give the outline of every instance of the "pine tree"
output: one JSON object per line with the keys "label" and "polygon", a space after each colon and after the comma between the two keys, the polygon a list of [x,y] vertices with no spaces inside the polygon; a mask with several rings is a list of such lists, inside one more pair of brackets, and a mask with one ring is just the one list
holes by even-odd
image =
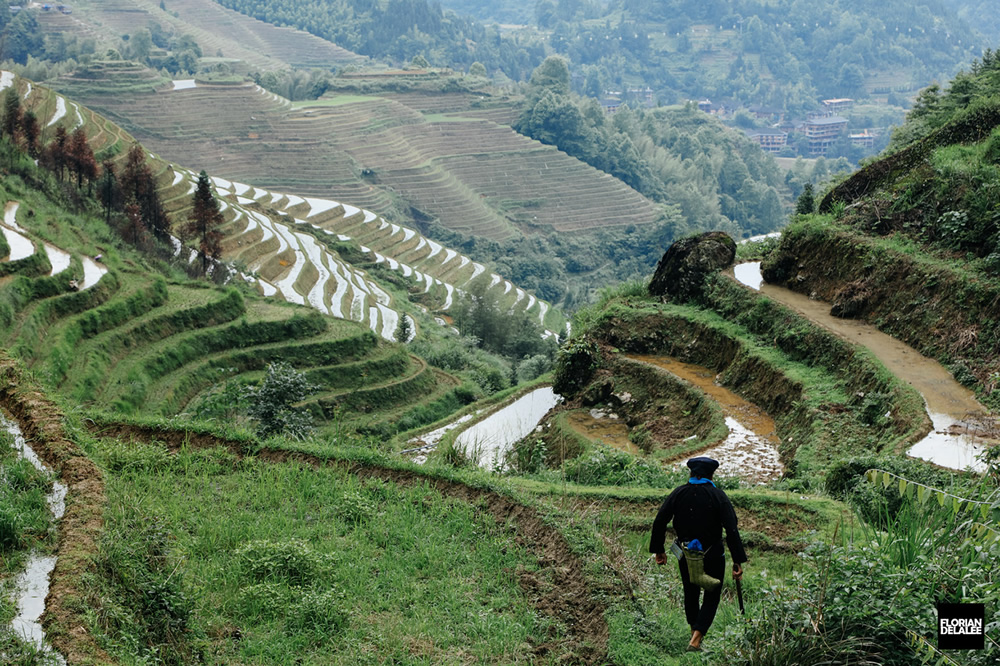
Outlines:
{"label": "pine tree", "polygon": [[412,325],[409,317],[405,314],[401,314],[395,331],[394,336],[397,342],[404,343],[409,342],[412,332]]}
{"label": "pine tree", "polygon": [[142,220],[140,208],[138,204],[132,199],[124,207],[125,224],[121,235],[134,246],[138,247],[145,234],[145,226]]}
{"label": "pine tree", "polygon": [[7,136],[11,143],[15,143],[21,124],[21,117],[22,111],[20,105],[20,97],[15,85],[8,88],[4,98],[4,111],[2,128],[3,136]]}
{"label": "pine tree", "polygon": [[24,147],[29,156],[36,159],[40,156],[39,140],[40,140],[41,129],[36,114],[29,110],[22,115],[21,120],[21,134]]}
{"label": "pine tree", "polygon": [[139,205],[143,221],[161,241],[167,242],[170,230],[170,220],[162,207],[151,170],[146,162],[146,153],[140,144],[133,144],[126,157],[126,162],[121,174],[120,181],[122,196],[126,200],[131,196]]}
{"label": "pine tree", "polygon": [[795,215],[807,215],[813,213],[815,208],[815,204],[813,186],[811,183],[806,183],[802,193],[796,201]]}
{"label": "pine tree", "polygon": [[222,235],[218,230],[224,220],[212,190],[211,183],[207,174],[204,170],[199,173],[198,182],[193,197],[192,211],[189,215],[189,221],[184,230],[187,237],[197,239],[202,262],[202,275],[207,272],[209,258],[216,260],[221,256],[221,243]]}
{"label": "pine tree", "polygon": [[67,158],[71,171],[76,175],[77,187],[82,187],[83,181],[91,182],[97,178],[97,165],[93,151],[89,144],[85,131],[80,127],[73,132],[69,139],[67,149]]}
{"label": "pine tree", "polygon": [[54,138],[46,147],[41,157],[41,161],[52,171],[60,181],[64,178],[65,172],[68,165],[68,145],[69,137],[64,127],[60,125],[56,127]]}
{"label": "pine tree", "polygon": [[[106,223],[110,224],[112,211],[115,207],[116,201],[120,195],[120,189],[114,163],[111,159],[106,159],[102,164],[102,173],[100,181],[99,192],[100,201],[105,208]],[[141,215],[141,209],[139,213]]]}

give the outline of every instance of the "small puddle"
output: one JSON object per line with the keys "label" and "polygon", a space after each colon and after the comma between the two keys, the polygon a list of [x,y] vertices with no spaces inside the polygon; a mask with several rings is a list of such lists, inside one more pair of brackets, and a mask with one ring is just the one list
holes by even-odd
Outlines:
{"label": "small puddle", "polygon": [[629,428],[617,415],[600,410],[592,409],[588,411],[573,411],[567,414],[566,419],[569,426],[588,439],[637,455],[642,452],[629,439]]}
{"label": "small puddle", "polygon": [[509,447],[532,432],[545,414],[561,400],[561,396],[556,396],[552,386],[535,389],[506,406],[496,411],[458,435],[455,442],[456,447],[463,450],[483,468],[495,468],[502,465],[503,455]]}
{"label": "small puddle", "polygon": [[717,384],[715,380],[716,373],[709,368],[679,361],[670,357],[645,355],[628,355],[627,358],[658,367],[695,386],[720,405],[730,434],[721,444],[706,449],[697,454],[714,458],[720,462],[718,476],[736,476],[752,483],[766,483],[781,477],[783,469],[778,450],[779,441],[773,419],[761,409],[730,390]]}
{"label": "small puddle", "polygon": [[957,382],[948,370],[935,360],[926,357],[904,343],[880,331],[874,326],[858,320],[837,318],[830,314],[830,304],[784,288],[764,283],[760,271],[760,262],[748,262],[735,267],[734,276],[737,280],[788,307],[849,342],[866,347],[899,379],[908,383],[923,397],[934,430],[908,450],[908,454],[944,467],[961,470],[969,467],[978,472],[985,472],[986,466],[974,458],[988,447],[998,444],[995,433],[996,425],[991,426],[987,411],[977,400],[971,391]]}
{"label": "small puddle", "polygon": [[[62,656],[55,653],[45,642],[45,635],[40,620],[45,608],[45,599],[49,590],[49,579],[57,561],[57,557],[33,551],[29,556],[25,570],[16,578],[16,589],[18,613],[9,626],[12,631],[48,654],[61,664],[66,663]],[[12,446],[37,469],[47,474],[52,473],[41,461],[25,440],[18,424],[0,413],[0,426],[15,438]],[[61,519],[65,511],[66,486],[57,480],[46,499],[55,519]]]}

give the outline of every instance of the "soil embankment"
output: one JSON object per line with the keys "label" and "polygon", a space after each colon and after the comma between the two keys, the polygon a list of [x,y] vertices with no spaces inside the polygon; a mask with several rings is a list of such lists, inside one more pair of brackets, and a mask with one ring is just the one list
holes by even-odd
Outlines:
{"label": "soil embankment", "polygon": [[82,576],[90,569],[102,528],[105,499],[102,473],[79,449],[67,435],[60,410],[27,380],[14,360],[0,356],[0,404],[20,424],[22,432],[40,458],[55,471],[61,481],[67,486],[66,511],[59,523],[58,559],[52,574],[42,622],[52,647],[71,664],[113,663],[101,649],[87,629],[80,602],[85,597]]}

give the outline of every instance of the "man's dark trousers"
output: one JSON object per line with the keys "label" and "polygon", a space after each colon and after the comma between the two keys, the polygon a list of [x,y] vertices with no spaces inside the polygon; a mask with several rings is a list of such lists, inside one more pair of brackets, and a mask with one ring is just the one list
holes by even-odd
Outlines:
{"label": "man's dark trousers", "polygon": [[[686,560],[682,558],[679,562],[684,594],[684,603],[687,622],[693,631],[698,630],[705,636],[714,619],[721,599],[722,588],[721,584],[713,590],[705,590],[690,582]],[[722,581],[725,575],[725,559],[724,552],[720,544],[710,550],[718,553],[709,552],[704,559],[704,570],[707,575]],[[699,606],[700,596],[704,590],[704,600]]]}

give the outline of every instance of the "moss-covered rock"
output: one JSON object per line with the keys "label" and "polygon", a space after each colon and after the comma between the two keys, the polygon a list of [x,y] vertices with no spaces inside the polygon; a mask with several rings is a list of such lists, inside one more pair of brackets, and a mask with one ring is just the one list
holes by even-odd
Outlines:
{"label": "moss-covered rock", "polygon": [[678,301],[686,301],[699,298],[702,293],[706,276],[728,268],[734,262],[736,251],[735,241],[724,232],[709,232],[682,239],[674,243],[662,257],[649,285],[650,295],[668,297]]}

